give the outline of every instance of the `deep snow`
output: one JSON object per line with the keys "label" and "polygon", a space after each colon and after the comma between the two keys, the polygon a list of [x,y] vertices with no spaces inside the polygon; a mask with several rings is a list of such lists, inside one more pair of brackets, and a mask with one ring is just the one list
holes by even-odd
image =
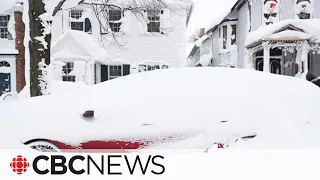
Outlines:
{"label": "deep snow", "polygon": [[[190,139],[168,144],[156,145],[150,148],[202,148],[209,147],[215,142],[228,144],[232,147],[251,148],[320,148],[320,124],[318,111],[320,100],[320,89],[312,83],[299,79],[250,70],[223,68],[179,68],[140,73],[116,79],[86,88],[80,88],[72,92],[36,98],[29,98],[0,105],[3,120],[1,142],[5,141],[7,135],[12,129],[5,127],[9,124],[15,129],[15,133],[21,141],[37,138],[49,138],[69,143],[74,145],[88,140],[102,140],[123,139],[143,137],[157,137],[165,135],[183,134]],[[85,110],[96,110],[96,120],[86,121],[80,117]],[[257,137],[246,142],[239,141],[234,144],[235,139],[256,134]],[[143,127],[142,124],[151,124]],[[229,121],[222,124],[221,121]]]}

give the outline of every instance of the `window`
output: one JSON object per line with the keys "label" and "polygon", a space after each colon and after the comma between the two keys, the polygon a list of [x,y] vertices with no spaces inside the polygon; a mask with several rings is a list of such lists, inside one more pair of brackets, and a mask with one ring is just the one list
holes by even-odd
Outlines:
{"label": "window", "polygon": [[148,10],[147,12],[147,16],[149,21],[148,26],[148,32],[160,32],[160,15],[161,11],[159,10]]}
{"label": "window", "polygon": [[8,26],[9,16],[0,16],[0,38],[3,39],[7,39],[8,37],[8,33],[9,35],[8,30]]}
{"label": "window", "polygon": [[220,42],[219,46],[220,50],[220,53],[225,53],[231,50],[235,50],[237,47],[237,21],[228,21],[221,24],[219,30],[220,38],[219,36]]}
{"label": "window", "polygon": [[234,24],[235,25],[231,25],[231,31],[232,29],[231,36],[231,45],[236,45],[236,32],[237,28],[235,27],[238,27]]}
{"label": "window", "polygon": [[122,76],[122,66],[120,65],[110,65],[108,66],[109,68],[109,72],[108,70],[109,74],[109,80],[111,80]]}
{"label": "window", "polygon": [[64,81],[71,82],[75,82],[75,77],[74,75],[70,75],[71,71],[72,72],[74,68],[74,63],[66,63],[65,67],[64,65],[62,69],[63,73],[62,80]]}
{"label": "window", "polygon": [[227,26],[223,26],[223,31],[222,29],[223,33],[223,40],[222,38],[223,42],[223,49],[227,49],[227,37],[228,39],[227,32]]}
{"label": "window", "polygon": [[10,67],[10,64],[6,61],[0,61],[0,67]]}
{"label": "window", "polygon": [[123,14],[121,9],[112,9],[114,10],[109,10],[108,20],[109,24],[109,26],[112,32],[120,32],[121,22],[118,22],[121,20],[122,16],[122,14]]}
{"label": "window", "polygon": [[83,10],[71,10],[70,13],[70,17],[71,19],[70,24],[71,30],[85,31],[84,30],[84,21],[82,17],[83,13]]}
{"label": "window", "polygon": [[295,17],[297,19],[310,19],[312,18],[313,10],[313,1],[309,0],[294,0]]}
{"label": "window", "polygon": [[141,64],[140,66],[139,64],[139,72],[151,71],[159,69],[167,69],[170,67],[167,65],[161,65],[163,66],[157,65],[145,65]]}
{"label": "window", "polygon": [[70,14],[71,18],[78,19],[80,19],[82,17],[83,11],[81,10],[71,10]]}

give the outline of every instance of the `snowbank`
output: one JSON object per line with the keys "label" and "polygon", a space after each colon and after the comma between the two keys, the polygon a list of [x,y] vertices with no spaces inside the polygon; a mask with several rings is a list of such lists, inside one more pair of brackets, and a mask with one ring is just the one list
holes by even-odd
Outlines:
{"label": "snowbank", "polygon": [[211,53],[209,54],[205,54],[201,56],[199,61],[196,65],[200,64],[203,66],[201,67],[206,67],[210,65],[212,63],[211,60],[213,59],[213,55]]}
{"label": "snowbank", "polygon": [[[319,23],[320,25],[320,19],[313,19],[305,20],[295,19],[291,19],[289,20],[284,20],[274,24],[266,26],[262,26],[255,31],[252,32],[248,34],[245,44],[245,46],[247,46],[259,40],[267,37],[271,35],[276,31],[288,25],[291,25],[302,30],[307,34],[313,38],[316,39],[320,39],[320,28]],[[290,35],[297,36],[297,35],[297,33],[293,34],[292,33],[291,31],[288,31],[288,33],[284,33],[280,34],[284,37],[288,37]],[[307,35],[302,35],[303,39]],[[301,32],[298,36],[299,37],[301,37]],[[279,35],[276,37],[279,38]]]}
{"label": "snowbank", "polygon": [[[73,93],[86,88],[89,86],[85,84],[80,82],[70,82],[56,81],[52,80],[50,83],[50,88],[51,94],[56,95],[65,94],[69,94],[67,95],[73,94]],[[21,99],[30,98],[29,89],[30,88],[29,85],[26,85],[22,91],[18,94],[18,97],[19,101]]]}
{"label": "snowbank", "polygon": [[[228,144],[232,147],[237,147],[236,139],[246,136],[256,135],[256,138],[247,141],[240,147],[255,148],[320,148],[320,125],[318,109],[320,104],[320,89],[313,84],[301,79],[242,69],[218,68],[179,68],[146,72],[123,77],[112,80],[83,89],[77,88],[69,93],[65,93],[10,102],[5,105],[0,104],[2,111],[1,119],[6,119],[5,125],[11,123],[21,124],[15,128],[20,140],[27,140],[35,138],[48,138],[72,144],[77,144],[90,140],[103,140],[144,138],[177,135],[181,135],[183,140],[190,142],[181,142],[179,146],[175,146],[177,142],[168,147],[175,148],[198,148],[209,147],[215,142]],[[87,121],[81,118],[83,111],[95,109],[95,120]]]}

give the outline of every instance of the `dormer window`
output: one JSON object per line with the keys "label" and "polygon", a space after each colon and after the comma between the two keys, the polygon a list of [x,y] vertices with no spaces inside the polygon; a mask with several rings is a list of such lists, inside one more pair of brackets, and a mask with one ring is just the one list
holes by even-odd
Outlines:
{"label": "dormer window", "polygon": [[122,10],[120,9],[111,9],[110,11],[109,9],[108,18],[109,26],[112,32],[120,32],[121,24],[122,24],[121,21],[123,14]]}
{"label": "dormer window", "polygon": [[159,10],[147,10],[147,16],[149,21],[148,26],[148,32],[160,32],[160,17],[161,11]]}
{"label": "dormer window", "polygon": [[7,39],[9,34],[8,30],[8,26],[9,16],[0,16],[0,38],[3,39]]}
{"label": "dormer window", "polygon": [[73,9],[69,11],[70,23],[70,29],[72,30],[83,31],[89,33],[91,33],[92,29],[90,20],[89,19],[84,17],[84,10],[77,9]]}
{"label": "dormer window", "polygon": [[219,42],[220,49],[220,53],[225,53],[236,49],[237,45],[236,31],[237,29],[237,21],[229,21],[221,24],[219,28],[219,38],[220,44]]}
{"label": "dormer window", "polygon": [[294,0],[294,8],[295,12],[294,12],[296,20],[297,19],[311,19],[313,14],[313,1],[311,0]]}

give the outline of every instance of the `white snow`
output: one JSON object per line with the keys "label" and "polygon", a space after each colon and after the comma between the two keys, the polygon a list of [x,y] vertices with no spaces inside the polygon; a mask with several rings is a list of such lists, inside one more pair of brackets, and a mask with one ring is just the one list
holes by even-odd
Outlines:
{"label": "white snow", "polygon": [[[241,147],[254,148],[320,148],[320,136],[319,131],[320,125],[318,109],[320,104],[320,91],[318,87],[311,83],[301,79],[248,70],[224,68],[176,68],[149,72],[145,72],[119,78],[86,88],[79,88],[65,93],[21,100],[0,105],[2,112],[1,118],[7,120],[1,127],[11,123],[20,125],[15,127],[19,139],[24,141],[35,138],[48,138],[72,144],[77,144],[90,140],[132,139],[140,137],[146,138],[177,135],[181,135],[182,141],[174,143],[168,148],[199,148],[210,147],[215,143],[223,143],[228,144],[232,147],[237,147],[235,140],[245,136],[257,135],[257,137],[241,144]],[[82,119],[81,115],[86,110],[95,110],[96,119],[89,121]],[[151,124],[143,127],[142,124]],[[6,138],[3,134],[0,138]],[[227,121],[225,124],[220,121]]]}
{"label": "white snow", "polygon": [[59,57],[68,59],[71,58],[77,59],[77,57],[87,56],[87,60],[93,59],[95,60],[106,61],[108,56],[106,52],[103,47],[99,45],[99,43],[94,37],[89,34],[79,31],[70,30],[65,33],[59,37],[57,41],[55,41],[52,45],[52,55],[53,57],[57,56]]}
{"label": "white snow", "polygon": [[289,40],[293,39],[298,40],[310,40],[312,37],[312,35],[305,33],[297,31],[291,30],[286,30],[281,32],[262,38],[264,39],[262,40]]}
{"label": "white snow", "polygon": [[211,63],[212,58],[213,60],[213,55],[211,54],[205,54],[201,56],[199,62],[196,64],[201,64],[203,68],[204,67],[208,67]]}
{"label": "white snow", "polygon": [[[255,31],[249,33],[246,39],[245,45],[247,46],[259,40],[260,39],[262,39],[271,35],[282,28],[288,25],[292,25],[302,30],[311,36],[315,39],[320,39],[320,28],[319,23],[320,25],[320,19],[298,20],[300,19],[291,19],[289,20],[284,20],[274,24],[266,26],[262,26]],[[281,35],[286,37],[289,35],[284,35],[287,33],[283,33],[279,35]],[[295,36],[298,34],[294,34],[290,34]],[[307,35],[303,35],[304,38]],[[301,34],[299,34],[300,38]]]}

